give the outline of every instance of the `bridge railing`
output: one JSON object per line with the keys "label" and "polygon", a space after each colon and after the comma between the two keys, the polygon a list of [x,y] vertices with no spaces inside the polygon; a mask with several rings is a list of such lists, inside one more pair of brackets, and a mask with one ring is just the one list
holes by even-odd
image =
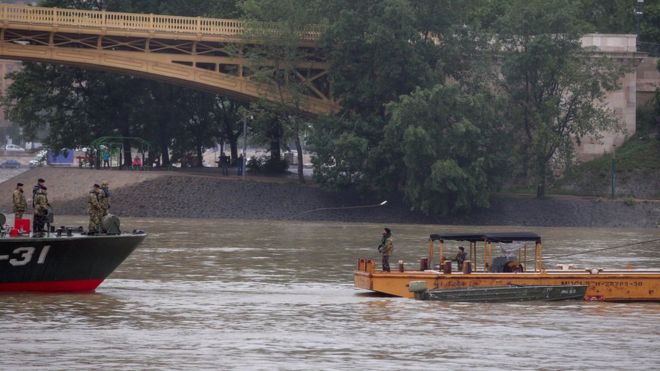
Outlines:
{"label": "bridge railing", "polygon": [[[175,33],[237,37],[241,35],[245,28],[245,23],[239,20],[197,17],[191,17],[115,12],[43,7],[22,6],[7,4],[0,4],[0,21],[51,26],[71,26],[81,28],[88,28],[125,31],[133,31]],[[309,41],[318,40],[321,28],[311,25],[301,32],[301,39]]]}

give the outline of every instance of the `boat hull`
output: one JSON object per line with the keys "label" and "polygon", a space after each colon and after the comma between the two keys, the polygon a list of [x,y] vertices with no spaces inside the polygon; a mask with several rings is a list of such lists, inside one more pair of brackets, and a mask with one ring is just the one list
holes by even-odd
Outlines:
{"label": "boat hull", "polygon": [[535,286],[504,286],[457,289],[446,289],[426,290],[420,293],[417,293],[416,298],[422,300],[445,301],[478,302],[504,302],[527,301],[551,301],[583,299],[586,292],[586,286],[574,285],[544,286],[533,285]]}
{"label": "boat hull", "polygon": [[116,236],[92,236],[78,235],[70,237],[19,238],[3,238],[0,242],[0,291],[78,292],[94,291],[135,249],[145,238],[146,234],[125,234]]}
{"label": "boat hull", "polygon": [[594,274],[584,271],[552,271],[521,273],[502,273],[476,272],[465,274],[459,272],[447,274],[434,271],[387,272],[356,270],[354,274],[355,287],[395,296],[413,298],[414,294],[408,291],[408,284],[412,281],[425,281],[428,287],[432,289],[500,286],[515,285],[586,285],[587,289],[584,298],[586,300],[611,301],[660,301],[660,271],[604,271]]}

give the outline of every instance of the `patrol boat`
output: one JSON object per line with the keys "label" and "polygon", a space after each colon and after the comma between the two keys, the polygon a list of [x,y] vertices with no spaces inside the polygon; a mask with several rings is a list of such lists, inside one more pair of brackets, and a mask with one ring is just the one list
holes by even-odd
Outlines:
{"label": "patrol boat", "polygon": [[147,236],[144,232],[135,230],[131,233],[120,233],[117,229],[116,233],[88,235],[83,232],[82,227],[74,228],[62,227],[42,236],[18,235],[3,230],[0,234],[0,291],[74,292],[90,292],[95,290],[136,248]]}
{"label": "patrol boat", "polygon": [[[660,270],[613,270],[598,268],[578,269],[569,264],[563,264],[557,269],[547,269],[542,262],[543,249],[540,236],[530,232],[514,232],[510,233],[456,233],[434,234],[429,236],[427,257],[420,260],[420,270],[404,271],[404,265],[399,263],[399,271],[385,272],[377,269],[376,261],[363,258],[359,259],[354,274],[354,284],[358,288],[396,296],[412,298],[416,295],[410,289],[411,282],[422,281],[430,291],[446,289],[466,288],[491,288],[501,286],[515,287],[526,286],[587,286],[583,298],[587,300],[606,301],[660,301]],[[461,241],[469,246],[468,260],[464,262],[461,271],[452,271],[452,261],[444,258],[444,245],[445,241]],[[437,269],[428,269],[433,266],[436,243],[439,263]]]}

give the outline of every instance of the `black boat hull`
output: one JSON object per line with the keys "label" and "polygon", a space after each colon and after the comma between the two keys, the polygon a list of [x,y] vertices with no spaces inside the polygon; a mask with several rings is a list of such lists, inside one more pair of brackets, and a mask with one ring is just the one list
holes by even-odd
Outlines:
{"label": "black boat hull", "polygon": [[93,291],[126,259],[145,238],[146,234],[124,234],[113,236],[102,235],[98,236],[75,235],[70,237],[55,237],[33,238],[23,237],[0,239],[0,291],[80,292]]}

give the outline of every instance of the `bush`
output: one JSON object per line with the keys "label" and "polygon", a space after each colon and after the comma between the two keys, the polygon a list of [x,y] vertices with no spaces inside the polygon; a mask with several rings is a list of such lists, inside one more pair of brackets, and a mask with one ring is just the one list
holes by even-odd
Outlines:
{"label": "bush", "polygon": [[265,159],[264,157],[260,157],[258,158],[254,156],[253,156],[248,160],[247,165],[247,169],[252,172],[258,172],[256,173],[262,172],[264,167]]}
{"label": "bush", "polygon": [[247,169],[252,172],[256,173],[260,173],[272,175],[277,174],[281,174],[286,172],[288,168],[288,163],[285,159],[276,160],[263,156],[258,158],[253,156],[248,160],[247,165]]}
{"label": "bush", "polygon": [[288,169],[288,162],[284,159],[276,160],[268,158],[265,163],[263,167],[264,173],[269,174],[280,174],[285,173]]}

